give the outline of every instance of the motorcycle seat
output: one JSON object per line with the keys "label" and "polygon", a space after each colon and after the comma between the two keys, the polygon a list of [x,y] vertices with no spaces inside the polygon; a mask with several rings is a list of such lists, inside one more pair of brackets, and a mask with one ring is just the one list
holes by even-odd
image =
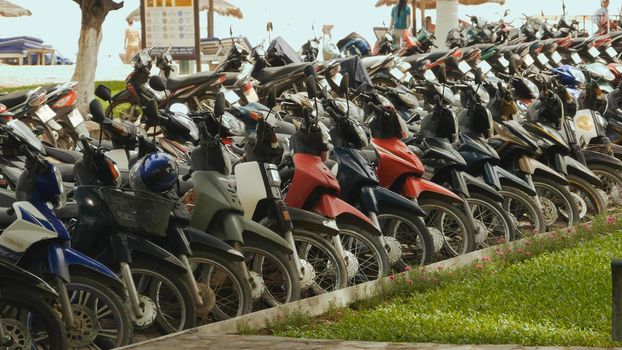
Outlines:
{"label": "motorcycle seat", "polygon": [[74,168],[73,164],[55,164],[55,165],[61,174],[61,177],[63,182],[75,183],[75,176],[73,168]]}
{"label": "motorcycle seat", "polygon": [[204,83],[210,80],[215,78],[220,77],[221,74],[212,72],[202,72],[194,74],[183,77],[171,78],[167,79],[166,84],[166,89],[173,91],[192,85]]}
{"label": "motorcycle seat", "polygon": [[16,219],[15,211],[11,208],[6,208],[2,207],[4,208],[0,208],[0,228],[4,229],[13,223]]}
{"label": "motorcycle seat", "polygon": [[387,61],[387,56],[371,56],[369,57],[364,57],[360,60],[362,64],[365,69],[369,69],[377,65],[382,64],[386,59]]}
{"label": "motorcycle seat", "polygon": [[221,73],[224,74],[225,78],[223,85],[226,86],[230,87],[234,85],[237,81],[240,74],[239,72],[225,72]]}
{"label": "motorcycle seat", "polygon": [[30,94],[30,90],[25,90],[21,91],[18,91],[4,95],[5,96],[0,96],[0,103],[6,106],[7,108],[11,108],[21,104],[25,102],[28,98]]}
{"label": "motorcycle seat", "polygon": [[45,148],[47,155],[58,160],[59,161],[66,164],[74,164],[83,158],[83,154],[77,151],[61,149],[52,147],[46,147]]}
{"label": "motorcycle seat", "polygon": [[55,213],[55,214],[60,220],[67,219],[77,218],[78,216],[78,206],[77,204],[72,202],[73,203],[68,203],[63,207],[54,209]]}
{"label": "motorcycle seat", "polygon": [[301,73],[304,71],[307,66],[310,66],[310,64],[306,62],[302,63],[290,64],[284,66],[274,67],[267,67],[262,69],[253,77],[261,83],[265,84],[275,80],[279,80],[285,77]]}

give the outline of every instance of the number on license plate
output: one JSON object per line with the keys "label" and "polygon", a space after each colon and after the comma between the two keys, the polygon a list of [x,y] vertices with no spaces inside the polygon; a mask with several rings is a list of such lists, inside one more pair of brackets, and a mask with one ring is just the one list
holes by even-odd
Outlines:
{"label": "number on license plate", "polygon": [[462,73],[465,74],[471,70],[471,68],[469,64],[467,62],[461,61],[459,64],[459,68]]}
{"label": "number on license plate", "polygon": [[581,58],[578,53],[577,54],[576,52],[571,54],[571,58],[575,64],[578,64],[582,62]]}
{"label": "number on license plate", "polygon": [[56,113],[47,105],[42,105],[35,113],[43,123],[45,123],[52,119],[56,116]]}
{"label": "number on license plate", "polygon": [[562,58],[558,52],[556,51],[551,55],[552,60],[556,63],[560,63],[562,59]]}
{"label": "number on license plate", "polygon": [[67,116],[71,124],[74,128],[80,125],[80,124],[84,122],[84,118],[83,117],[78,109],[73,109]]}
{"label": "number on license plate", "polygon": [[589,54],[594,58],[598,57],[600,54],[599,50],[597,48],[593,47],[591,47],[588,51]]}
{"label": "number on license plate", "polygon": [[481,61],[478,65],[478,68],[481,70],[482,74],[485,74],[489,72],[492,68],[489,63],[485,61]]}
{"label": "number on license plate", "polygon": [[397,68],[392,68],[390,71],[390,75],[392,76],[399,81],[404,77],[404,73],[400,70]]}
{"label": "number on license plate", "polygon": [[530,54],[526,54],[523,58],[524,63],[526,66],[530,66],[534,63],[534,59],[533,58]]}
{"label": "number on license plate", "polygon": [[613,58],[613,57],[617,56],[618,52],[612,47],[610,47],[606,49],[606,53],[610,56],[609,57]]}
{"label": "number on license plate", "polygon": [[549,62],[549,60],[544,53],[540,53],[537,57],[538,61],[543,65]]}

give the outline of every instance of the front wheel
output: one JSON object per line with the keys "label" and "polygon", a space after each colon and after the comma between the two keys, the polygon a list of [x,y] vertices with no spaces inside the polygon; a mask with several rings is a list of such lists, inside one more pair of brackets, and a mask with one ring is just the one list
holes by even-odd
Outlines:
{"label": "front wheel", "polygon": [[604,165],[596,164],[590,164],[589,169],[593,171],[599,178],[603,183],[603,185],[600,189],[604,191],[607,196],[607,205],[611,208],[618,206],[622,206],[622,175],[618,172],[611,168]]}
{"label": "front wheel", "polygon": [[240,250],[246,258],[246,266],[258,285],[262,285],[263,289],[260,297],[253,306],[253,310],[257,310],[280,305],[299,300],[301,295],[299,274],[290,256],[277,249],[274,245],[259,239],[252,237],[246,240]]}
{"label": "front wheel", "polygon": [[428,198],[420,201],[419,204],[426,213],[425,222],[433,238],[435,253],[435,261],[438,261],[469,253],[475,249],[475,228],[473,218],[468,215],[463,208],[447,200],[443,200]]}
{"label": "front wheel", "polygon": [[477,229],[477,233],[475,239],[478,248],[483,248],[511,241],[515,239],[515,226],[508,214],[500,204],[488,197],[478,193],[472,193],[466,202],[469,204]]}
{"label": "front wheel", "polygon": [[606,199],[596,187],[582,178],[572,175],[568,175],[567,179],[569,183],[569,188],[571,195],[573,195],[579,214],[579,219],[581,220],[588,219],[606,212]]}
{"label": "front wheel", "polygon": [[547,228],[551,230],[565,228],[579,222],[579,213],[574,198],[570,193],[567,187],[560,184],[548,178],[540,177],[534,177],[533,181],[540,203],[540,205]]}
{"label": "front wheel", "polygon": [[178,332],[195,326],[196,310],[195,303],[189,288],[183,280],[183,274],[165,264],[160,260],[146,258],[134,259],[130,267],[133,279],[143,308],[143,316],[135,322],[135,330],[143,335],[152,336],[154,331],[162,335]]}
{"label": "front wheel", "polygon": [[387,253],[384,247],[380,242],[379,237],[361,227],[338,221],[340,243],[346,254],[346,263],[348,266],[348,277],[350,286],[364,283],[378,279],[387,275],[390,270],[390,266]]}
{"label": "front wheel", "polygon": [[536,233],[541,233],[545,231],[546,227],[544,223],[544,218],[539,206],[535,200],[527,194],[521,190],[510,186],[502,186],[502,189],[498,192],[504,197],[503,209],[509,213],[516,224],[516,227],[518,231],[519,238]]}
{"label": "front wheel", "polygon": [[434,253],[433,242],[431,234],[421,218],[405,210],[401,210],[396,208],[385,208],[378,214],[378,218],[383,235],[397,240],[401,249],[401,253],[396,267],[401,270],[405,269],[408,266],[420,266],[428,264],[432,261]]}
{"label": "front wheel", "polygon": [[64,330],[64,325],[60,318],[60,314],[49,302],[45,300],[32,288],[19,288],[15,286],[1,285],[0,290],[0,326],[5,339],[0,339],[0,349],[38,349],[63,350],[68,348]]}
{"label": "front wheel", "polygon": [[85,275],[72,273],[71,282],[66,285],[76,323],[79,327],[69,330],[67,335],[70,349],[89,349],[93,348],[110,349],[130,344],[133,336],[133,323],[125,302],[120,296],[104,284]]}
{"label": "front wheel", "polygon": [[251,312],[252,302],[251,286],[245,278],[245,273],[237,261],[233,261],[205,249],[193,249],[193,256],[188,258],[195,278],[203,295],[204,305],[197,307],[197,325],[203,325],[240,316]]}
{"label": "front wheel", "polygon": [[301,281],[302,297],[304,298],[334,291],[346,287],[348,282],[346,262],[331,242],[316,233],[310,232],[304,229],[294,228],[293,237],[299,258],[302,264]]}

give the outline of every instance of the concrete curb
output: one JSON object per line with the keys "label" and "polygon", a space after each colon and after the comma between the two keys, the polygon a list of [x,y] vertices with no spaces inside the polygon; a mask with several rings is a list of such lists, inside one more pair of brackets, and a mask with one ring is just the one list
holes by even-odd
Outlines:
{"label": "concrete curb", "polygon": [[[382,286],[393,281],[390,276],[385,278],[305,299],[272,308],[251,313],[227,320],[218,322],[134,344],[121,348],[126,349],[137,348],[144,344],[169,338],[188,333],[206,333],[214,335],[236,334],[241,327],[253,329],[263,329],[276,320],[297,312],[312,317],[319,316],[334,308],[346,307],[357,301],[375,296],[382,291]],[[470,265],[486,256],[493,256],[501,245],[496,245],[422,267],[423,271],[453,270]],[[529,240],[547,239],[558,234],[556,230],[507,243],[507,247],[512,249],[526,247],[525,242]],[[574,236],[577,231],[573,228],[563,230],[565,235]],[[591,223],[583,223],[582,225],[591,225]]]}

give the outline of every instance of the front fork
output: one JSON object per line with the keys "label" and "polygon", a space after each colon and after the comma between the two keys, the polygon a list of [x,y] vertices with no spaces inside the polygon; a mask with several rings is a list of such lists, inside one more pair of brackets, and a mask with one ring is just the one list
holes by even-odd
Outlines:
{"label": "front fork", "polygon": [[8,335],[5,332],[4,326],[2,323],[2,319],[0,319],[0,346],[7,347],[12,344],[12,338]]}
{"label": "front fork", "polygon": [[297,271],[299,271],[299,278],[302,282],[303,276],[305,276],[305,271],[298,254],[295,243],[292,230],[288,230],[284,235],[285,240],[289,243],[290,247],[292,250],[292,258],[296,267]]}
{"label": "front fork", "polygon": [[131,271],[128,262],[121,262],[120,264],[121,276],[125,285],[127,291],[132,313],[136,319],[142,318],[144,314],[143,309],[140,304],[138,293],[135,284],[133,280]]}
{"label": "front fork", "polygon": [[186,283],[192,290],[193,299],[194,299],[197,306],[201,306],[204,304],[203,297],[199,289],[198,284],[195,278],[188,259],[186,255],[182,253],[179,257],[186,269],[186,274],[185,272],[184,278]]}
{"label": "front fork", "polygon": [[71,306],[71,302],[69,298],[67,289],[65,281],[59,276],[55,276],[56,285],[60,299],[61,305],[61,310],[66,329],[69,330],[73,329],[75,327],[74,322],[75,322],[73,312],[73,310]]}
{"label": "front fork", "polygon": [[[531,187],[535,189],[534,182],[533,184],[533,179],[531,174],[525,174],[525,178],[527,182]],[[536,196],[535,194],[534,199],[538,207],[538,209],[541,209],[542,207],[539,196],[538,195],[536,191]]]}

